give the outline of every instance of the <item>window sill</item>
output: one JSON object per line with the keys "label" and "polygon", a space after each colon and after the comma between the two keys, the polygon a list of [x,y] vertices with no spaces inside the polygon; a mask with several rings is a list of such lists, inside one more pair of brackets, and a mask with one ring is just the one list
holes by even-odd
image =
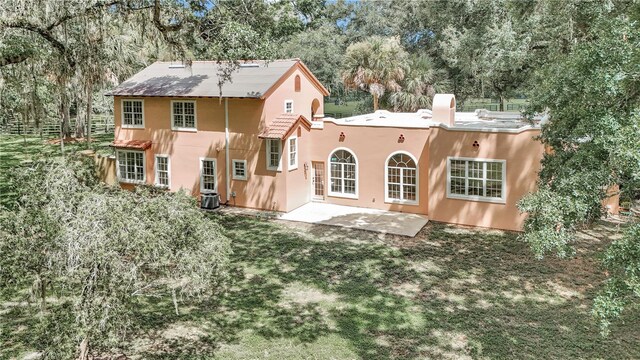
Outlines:
{"label": "window sill", "polygon": [[120,178],[118,179],[119,183],[131,184],[136,185],[142,185],[146,184],[146,181],[144,180],[132,180],[122,179]]}
{"label": "window sill", "polygon": [[390,204],[410,205],[419,205],[419,202],[417,201],[402,200],[392,199],[385,199],[385,203]]}
{"label": "window sill", "polygon": [[166,185],[154,184],[155,187],[159,189],[165,190],[169,190],[170,186],[168,185]]}
{"label": "window sill", "polygon": [[287,170],[289,171],[293,171],[298,169],[298,168],[297,164],[295,167],[291,167]]}
{"label": "window sill", "polygon": [[470,201],[479,202],[483,202],[499,204],[506,204],[506,199],[493,198],[489,198],[474,196],[454,195],[448,194],[447,197],[448,199],[459,200]]}
{"label": "window sill", "polygon": [[197,128],[172,128],[172,131],[183,132],[196,132],[198,131]]}
{"label": "window sill", "polygon": [[354,194],[349,194],[335,193],[331,193],[332,192],[328,193],[329,198],[330,197],[344,198],[353,199],[358,199],[358,196]]}
{"label": "window sill", "polygon": [[270,171],[278,172],[282,172],[282,169],[281,168],[267,167],[267,170]]}
{"label": "window sill", "polygon": [[121,128],[126,129],[144,129],[144,125],[121,125]]}
{"label": "window sill", "polygon": [[247,181],[247,177],[237,177],[233,176],[232,179],[232,180]]}

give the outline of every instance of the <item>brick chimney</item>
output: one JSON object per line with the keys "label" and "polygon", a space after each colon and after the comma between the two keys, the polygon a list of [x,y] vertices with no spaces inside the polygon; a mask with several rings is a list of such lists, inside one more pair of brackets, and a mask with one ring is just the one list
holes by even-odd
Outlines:
{"label": "brick chimney", "polygon": [[436,94],[433,99],[432,106],[432,120],[436,122],[440,122],[449,126],[453,126],[455,122],[456,102],[454,94]]}

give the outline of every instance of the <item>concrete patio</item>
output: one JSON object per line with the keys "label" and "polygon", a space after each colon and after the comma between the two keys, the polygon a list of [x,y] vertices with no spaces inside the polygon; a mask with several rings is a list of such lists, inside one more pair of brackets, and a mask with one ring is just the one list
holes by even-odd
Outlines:
{"label": "concrete patio", "polygon": [[327,225],[366,230],[383,233],[414,237],[428,222],[428,218],[423,215],[395,212],[364,208],[345,206],[315,202],[311,202],[300,207],[290,212],[281,215],[279,218],[285,220]]}

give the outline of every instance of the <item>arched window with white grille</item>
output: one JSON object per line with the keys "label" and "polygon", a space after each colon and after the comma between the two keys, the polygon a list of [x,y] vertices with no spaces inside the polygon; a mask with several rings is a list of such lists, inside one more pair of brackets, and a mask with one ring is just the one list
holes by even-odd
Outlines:
{"label": "arched window with white grille", "polygon": [[387,160],[385,167],[385,188],[386,186],[385,199],[386,202],[418,204],[418,171],[416,159],[410,154],[402,152],[398,152],[390,155]]}
{"label": "arched window with white grille", "polygon": [[357,198],[358,194],[357,158],[351,150],[344,148],[340,148],[333,151],[329,158],[329,195],[342,197]]}

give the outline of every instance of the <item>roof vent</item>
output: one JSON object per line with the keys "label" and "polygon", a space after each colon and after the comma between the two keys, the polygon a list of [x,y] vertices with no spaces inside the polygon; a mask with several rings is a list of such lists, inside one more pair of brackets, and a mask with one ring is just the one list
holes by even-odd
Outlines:
{"label": "roof vent", "polygon": [[185,68],[185,65],[183,64],[170,64],[169,67],[170,69]]}
{"label": "roof vent", "polygon": [[242,68],[255,68],[259,67],[259,64],[257,63],[243,63],[239,65]]}

